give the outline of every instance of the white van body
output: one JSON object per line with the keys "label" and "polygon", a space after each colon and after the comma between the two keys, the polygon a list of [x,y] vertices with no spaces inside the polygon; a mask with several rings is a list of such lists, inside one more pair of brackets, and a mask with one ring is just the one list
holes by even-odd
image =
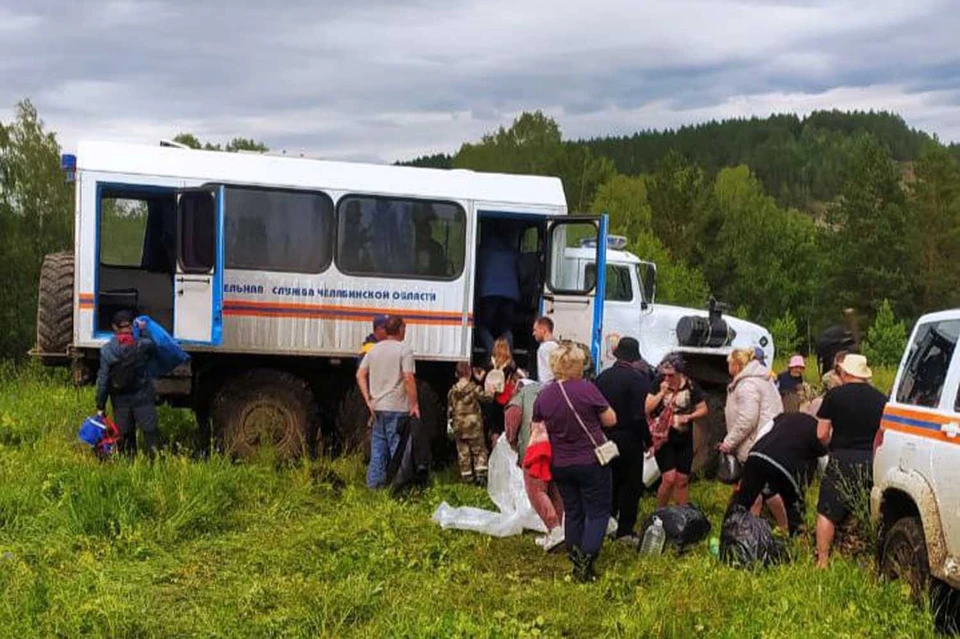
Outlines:
{"label": "white van body", "polygon": [[887,547],[898,540],[889,538],[889,532],[915,525],[924,540],[929,574],[955,588],[960,588],[960,351],[956,347],[960,334],[960,308],[926,315],[920,318],[913,330],[898,371],[877,439],[874,455],[871,514],[880,525],[881,545],[881,562],[893,560],[882,556],[895,550]]}

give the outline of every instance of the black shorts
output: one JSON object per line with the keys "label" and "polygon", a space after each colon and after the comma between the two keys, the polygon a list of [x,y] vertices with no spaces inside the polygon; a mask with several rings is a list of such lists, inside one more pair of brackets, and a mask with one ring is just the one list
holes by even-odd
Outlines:
{"label": "black shorts", "polygon": [[817,512],[836,525],[841,524],[855,509],[858,500],[867,500],[872,482],[872,455],[871,451],[841,450],[831,451],[829,462],[821,484],[817,507]]}
{"label": "black shorts", "polygon": [[690,475],[694,456],[692,429],[684,434],[671,428],[667,440],[654,455],[661,474],[672,470],[685,475]]}
{"label": "black shorts", "polygon": [[803,523],[804,505],[803,496],[800,492],[796,478],[789,474],[776,460],[752,453],[743,466],[741,481],[731,501],[731,505],[738,504],[749,510],[758,496],[762,496],[765,501],[777,495],[783,500],[787,516],[789,532],[794,535]]}

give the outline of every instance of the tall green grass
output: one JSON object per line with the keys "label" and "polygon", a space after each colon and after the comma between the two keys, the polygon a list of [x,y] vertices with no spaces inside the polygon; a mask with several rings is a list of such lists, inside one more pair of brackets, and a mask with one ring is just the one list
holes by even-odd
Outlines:
{"label": "tall green grass", "polygon": [[[795,545],[793,563],[754,573],[718,564],[702,543],[684,555],[639,560],[635,552],[618,544],[606,543],[599,564],[601,580],[586,586],[570,582],[566,558],[542,553],[528,535],[503,540],[438,528],[429,517],[440,501],[491,507],[482,491],[456,483],[452,473],[440,475],[429,489],[401,501],[363,487],[364,468],[357,458],[322,460],[278,468],[269,463],[236,464],[217,457],[201,463],[166,453],[152,463],[146,460],[97,462],[75,440],[76,425],[92,410],[92,393],[69,388],[63,377],[0,369],[0,637],[38,637],[683,637],[931,637],[931,619],[911,606],[900,584],[879,584],[871,574],[869,557],[840,559],[824,574],[813,569],[811,543],[804,538]],[[730,488],[703,481],[693,486],[693,498],[711,518],[716,535]],[[165,410],[160,420],[167,436],[189,431],[189,415]],[[640,506],[645,513],[654,508],[649,495]]]}

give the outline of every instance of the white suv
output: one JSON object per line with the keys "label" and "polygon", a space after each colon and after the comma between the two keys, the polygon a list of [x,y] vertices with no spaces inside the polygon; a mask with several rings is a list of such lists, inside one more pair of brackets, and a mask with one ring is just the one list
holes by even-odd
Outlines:
{"label": "white suv", "polygon": [[873,488],[871,494],[871,515],[879,531],[878,558],[880,573],[887,578],[901,578],[909,582],[915,598],[922,601],[929,591],[930,603],[940,625],[956,628],[960,581],[960,351],[956,348],[960,333],[960,308],[924,316],[917,323],[902,359],[874,446]]}

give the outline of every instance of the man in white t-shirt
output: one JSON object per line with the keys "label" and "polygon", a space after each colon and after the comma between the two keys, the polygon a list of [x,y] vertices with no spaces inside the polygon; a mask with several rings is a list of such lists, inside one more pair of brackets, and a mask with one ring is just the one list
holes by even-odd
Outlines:
{"label": "man in white t-shirt", "polygon": [[537,351],[537,379],[541,384],[545,384],[554,381],[554,375],[550,365],[550,355],[558,348],[559,344],[553,335],[554,323],[549,317],[541,316],[535,320],[533,327],[533,336],[540,345]]}
{"label": "man in white t-shirt", "polygon": [[371,440],[371,457],[367,475],[367,485],[371,488],[378,488],[386,483],[387,469],[390,460],[396,452],[400,439],[399,428],[401,420],[407,416],[420,417],[416,386],[413,350],[403,343],[405,335],[405,324],[400,316],[390,316],[385,325],[386,339],[377,343],[365,356],[361,362],[357,374],[357,379],[362,395],[374,418]]}

